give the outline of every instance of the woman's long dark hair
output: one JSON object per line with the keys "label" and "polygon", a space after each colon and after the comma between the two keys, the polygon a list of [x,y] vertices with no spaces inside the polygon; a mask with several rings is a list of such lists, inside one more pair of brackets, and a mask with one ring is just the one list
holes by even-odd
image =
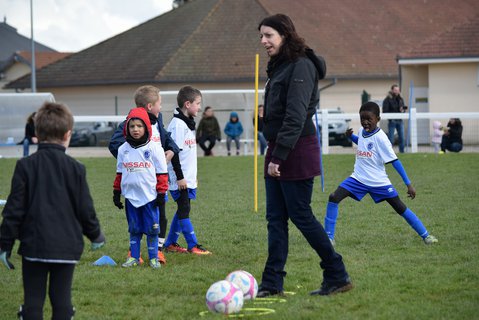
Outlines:
{"label": "woman's long dark hair", "polygon": [[264,18],[260,23],[257,30],[260,30],[261,26],[267,26],[272,28],[276,30],[280,35],[284,37],[283,44],[281,47],[278,55],[292,61],[296,60],[299,57],[305,55],[305,50],[308,48],[305,43],[305,40],[298,35],[296,31],[295,27],[291,19],[287,15],[281,14],[277,14]]}

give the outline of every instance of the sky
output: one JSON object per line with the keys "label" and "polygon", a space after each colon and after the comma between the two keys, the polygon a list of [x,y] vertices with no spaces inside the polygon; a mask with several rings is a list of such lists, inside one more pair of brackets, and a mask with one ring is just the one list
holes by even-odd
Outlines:
{"label": "sky", "polygon": [[[87,48],[160,15],[172,9],[172,0],[31,0],[33,4],[33,14],[34,36],[35,41],[61,52],[77,52]],[[17,29],[18,33],[30,38],[31,34],[30,15],[30,0],[0,0],[0,18],[2,22],[6,16],[6,23]]]}

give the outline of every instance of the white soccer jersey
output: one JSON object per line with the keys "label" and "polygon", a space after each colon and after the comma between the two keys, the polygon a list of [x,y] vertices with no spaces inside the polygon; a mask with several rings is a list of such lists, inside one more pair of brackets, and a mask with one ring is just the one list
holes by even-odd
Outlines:
{"label": "white soccer jersey", "polygon": [[[188,128],[187,124],[179,118],[174,117],[169,124],[167,130],[171,133],[171,137],[178,146],[180,150],[179,155],[180,162],[183,174],[187,182],[187,187],[191,189],[197,188],[197,155],[196,132]],[[178,190],[177,180],[171,162],[168,164],[169,182],[169,190]]]}
{"label": "white soccer jersey", "polygon": [[132,148],[128,142],[123,143],[118,150],[117,165],[117,173],[122,173],[121,186],[122,195],[131,202],[133,206],[138,207],[142,206],[154,200],[157,196],[156,185],[157,183],[156,174],[167,174],[167,168],[165,155],[161,144],[150,142],[144,146],[137,148]]}
{"label": "white soccer jersey", "polygon": [[372,135],[367,137],[363,137],[363,133],[367,133],[361,128],[358,135],[358,146],[356,154],[356,159],[354,167],[354,171],[351,176],[353,178],[368,186],[377,187],[391,184],[385,169],[385,164],[397,159],[397,157],[389,140],[385,133],[380,129]]}
{"label": "white soccer jersey", "polygon": [[[152,131],[152,135],[150,139],[150,141],[157,143],[163,150],[162,142],[161,144],[161,139],[158,127],[158,121],[155,125],[151,125]],[[163,152],[164,154],[164,149]]]}

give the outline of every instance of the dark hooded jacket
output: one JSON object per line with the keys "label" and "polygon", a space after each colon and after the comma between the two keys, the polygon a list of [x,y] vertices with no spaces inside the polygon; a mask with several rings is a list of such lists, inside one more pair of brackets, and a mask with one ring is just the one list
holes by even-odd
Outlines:
{"label": "dark hooded jacket", "polygon": [[461,122],[460,119],[456,118],[455,117],[454,121],[449,121],[447,125],[448,130],[449,132],[449,136],[446,136],[446,141],[447,139],[449,143],[458,143],[462,145],[463,144],[462,139],[462,135],[463,127]]}
{"label": "dark hooded jacket", "polygon": [[306,56],[300,57],[294,62],[278,59],[271,59],[267,71],[269,78],[266,85],[265,91],[263,136],[270,142],[274,142],[276,147],[272,151],[272,156],[281,160],[286,160],[291,151],[300,137],[314,135],[315,129],[312,119],[319,101],[318,81],[324,78],[326,71],[326,66],[323,58],[316,56],[311,49],[307,49]]}
{"label": "dark hooded jacket", "polygon": [[280,58],[272,58],[268,65],[268,79],[265,90],[263,129],[264,138],[273,143],[272,157],[284,162],[295,146],[300,137],[315,135],[315,128],[312,119],[319,101],[318,81],[324,78],[326,71],[326,65],[323,58],[315,55],[311,49],[307,49],[306,56],[299,57],[296,61],[291,62]]}

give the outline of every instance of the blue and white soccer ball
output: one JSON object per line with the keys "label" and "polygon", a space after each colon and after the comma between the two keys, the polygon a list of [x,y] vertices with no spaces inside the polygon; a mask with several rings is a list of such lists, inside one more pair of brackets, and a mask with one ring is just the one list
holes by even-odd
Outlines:
{"label": "blue and white soccer ball", "polygon": [[221,280],[211,285],[206,294],[206,304],[209,310],[214,313],[221,313],[226,314],[237,313],[242,309],[244,300],[242,291],[239,287],[234,284],[230,282],[225,280]]}
{"label": "blue and white soccer ball", "polygon": [[242,270],[238,270],[230,273],[226,278],[226,280],[231,282],[235,284],[242,290],[244,299],[245,300],[255,299],[258,291],[258,284],[256,280],[253,275],[252,275],[246,271]]}

